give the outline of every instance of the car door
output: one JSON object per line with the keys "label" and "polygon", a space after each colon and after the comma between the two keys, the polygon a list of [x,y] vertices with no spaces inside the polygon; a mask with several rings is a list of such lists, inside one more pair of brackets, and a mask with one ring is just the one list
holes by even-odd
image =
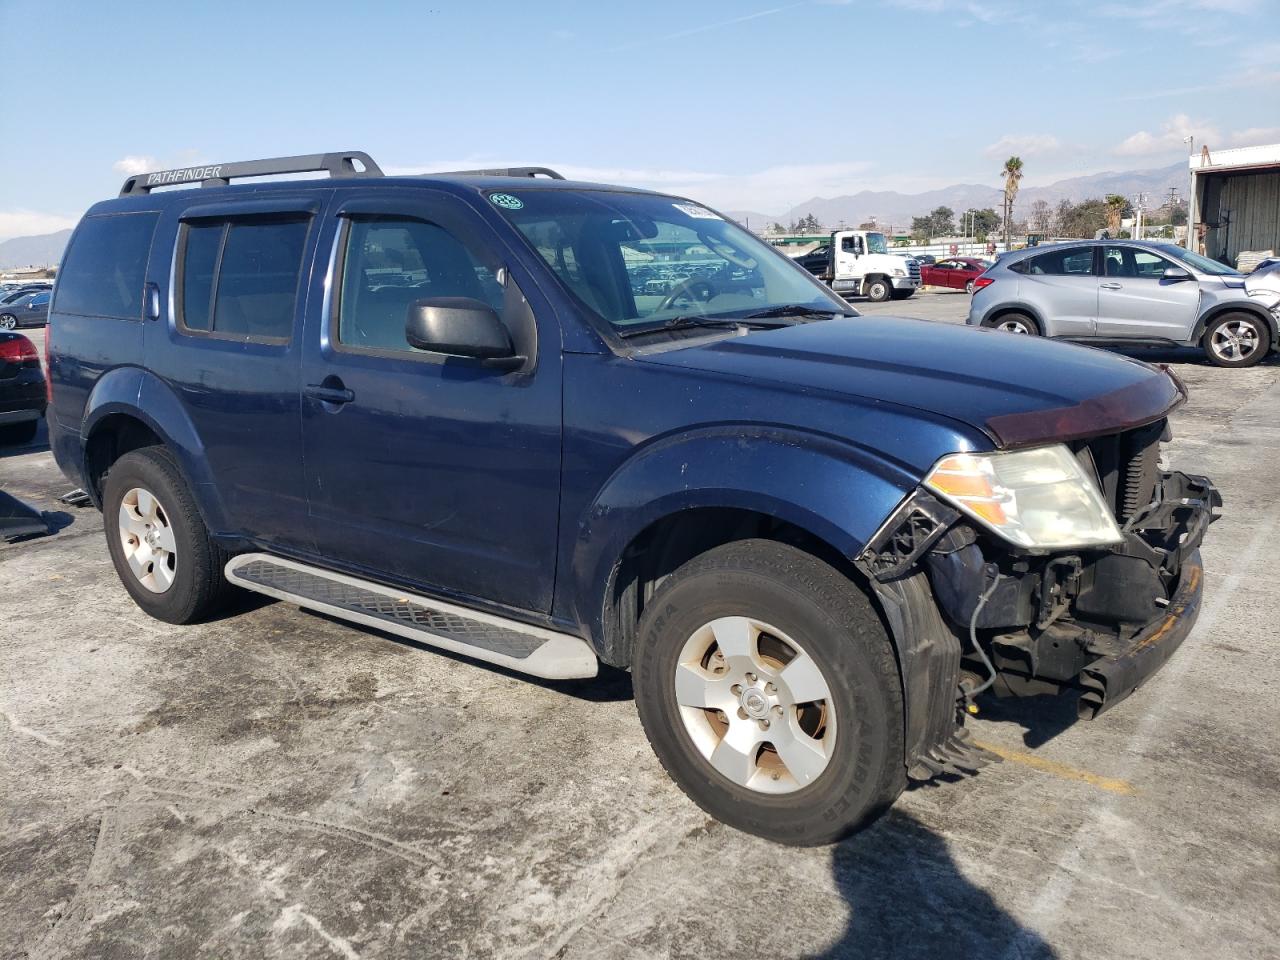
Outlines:
{"label": "car door", "polygon": [[[324,195],[313,191],[305,194],[276,194],[259,199],[208,201],[172,208],[159,231],[147,276],[171,308],[168,323],[147,323],[144,344],[145,366],[163,382],[162,388],[149,380],[143,384],[142,406],[169,404],[175,395],[192,426],[198,447],[192,453],[206,460],[231,531],[271,547],[294,551],[310,548],[299,427],[300,334],[316,241],[317,223]],[[153,390],[164,390],[169,396],[150,396]]]}
{"label": "car door", "polygon": [[1164,278],[1165,270],[1180,266],[1173,261],[1145,248],[1125,245],[1106,245],[1103,250],[1103,277],[1099,283],[1098,336],[1126,338],[1154,338],[1183,341],[1189,338],[1199,312],[1200,288],[1195,278],[1178,280]]}
{"label": "car door", "polygon": [[[326,306],[311,317],[304,358],[302,430],[312,531],[319,554],[328,561],[381,579],[532,611],[550,611],[554,581],[558,522],[561,440],[561,360],[558,322],[528,273],[484,219],[466,203],[442,191],[375,189],[337,206],[327,217],[325,241],[332,251]],[[480,299],[498,312],[528,363],[515,371],[411,348],[404,335],[407,310],[415,300],[447,296]]]}
{"label": "car door", "polygon": [[1046,335],[1060,337],[1089,337],[1094,335],[1098,308],[1098,279],[1094,265],[1094,246],[1082,245],[1053,249],[1013,265],[1009,269],[1020,274],[1019,299],[1037,311],[1045,327]]}
{"label": "car door", "polygon": [[41,326],[47,322],[48,313],[51,295],[48,291],[37,294],[27,305],[27,316],[23,319],[28,325]]}
{"label": "car door", "polygon": [[833,244],[834,267],[833,278],[838,279],[847,279],[859,276],[858,260],[863,252],[863,239],[857,235],[840,236],[838,244]]}

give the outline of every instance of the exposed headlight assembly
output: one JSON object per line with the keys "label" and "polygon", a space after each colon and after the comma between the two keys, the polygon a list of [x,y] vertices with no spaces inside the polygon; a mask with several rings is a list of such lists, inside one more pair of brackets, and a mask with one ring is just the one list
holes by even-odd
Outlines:
{"label": "exposed headlight assembly", "polygon": [[1111,511],[1093,481],[1065,445],[1056,445],[1020,451],[979,454],[951,454],[938,461],[925,479],[926,486],[991,531],[1017,546],[1034,550],[1104,546],[1124,540]]}

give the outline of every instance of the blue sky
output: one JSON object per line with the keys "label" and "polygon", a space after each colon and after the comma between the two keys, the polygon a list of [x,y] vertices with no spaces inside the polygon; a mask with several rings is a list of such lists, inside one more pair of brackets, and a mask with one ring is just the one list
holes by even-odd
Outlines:
{"label": "blue sky", "polygon": [[[998,183],[998,167],[1010,152],[1024,157],[1027,185],[1095,171],[1162,166],[1185,155],[1184,135],[1216,147],[1280,141],[1280,0],[1156,0],[1092,3],[989,0],[762,0],[593,0],[589,2],[372,2],[68,3],[55,0],[0,0],[0,114],[6,134],[0,186],[0,239],[70,226],[91,202],[114,194],[126,173],[145,169],[339,149],[367,149],[388,171],[411,172],[505,163],[543,163],[577,176],[668,188],[725,208],[777,212],[810,198],[879,188],[913,192],[958,182]],[[34,125],[10,125],[28,113]]]}

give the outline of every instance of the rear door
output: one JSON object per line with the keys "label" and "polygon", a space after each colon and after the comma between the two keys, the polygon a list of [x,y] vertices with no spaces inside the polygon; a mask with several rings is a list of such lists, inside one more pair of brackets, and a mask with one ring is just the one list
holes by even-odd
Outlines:
{"label": "rear door", "polygon": [[1147,337],[1183,341],[1190,337],[1199,311],[1200,289],[1196,280],[1164,280],[1164,270],[1178,265],[1171,260],[1144,248],[1124,245],[1108,245],[1103,248],[1103,274],[1099,287],[1099,314],[1097,332],[1099,336],[1134,338]]}
{"label": "rear door", "polygon": [[314,190],[305,194],[194,204],[175,210],[177,222],[167,224],[173,243],[169,323],[149,326],[146,347],[147,366],[177,395],[193,425],[233,530],[268,545],[294,551],[310,549],[299,431],[300,330],[316,243],[316,222],[325,194]]}
{"label": "rear door", "polygon": [[[362,570],[372,576],[526,610],[550,611],[554,583],[561,465],[561,360],[558,322],[527,273],[488,224],[464,202],[441,191],[373,189],[340,205],[327,217],[325,233],[331,261],[327,306],[311,316],[304,359],[302,430],[313,535],[320,555],[342,566]],[[494,308],[510,330],[518,352],[533,359],[524,369],[506,371],[410,347],[405,338],[406,311],[416,299],[442,296],[479,298]]]}
{"label": "rear door", "polygon": [[1094,335],[1098,308],[1098,279],[1094,267],[1094,248],[1090,246],[1074,246],[1051,250],[1015,265],[1020,268],[1019,297],[1036,308],[1045,322],[1047,335],[1063,337],[1088,337]]}

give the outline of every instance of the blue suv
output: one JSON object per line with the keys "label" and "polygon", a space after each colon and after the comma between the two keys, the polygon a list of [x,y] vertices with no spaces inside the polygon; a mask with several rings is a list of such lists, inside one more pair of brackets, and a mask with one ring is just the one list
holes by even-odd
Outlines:
{"label": "blue suv", "polygon": [[[631,671],[640,720],[669,775],[709,813],[744,830],[794,845],[829,842],[875,819],[912,780],[973,771],[988,759],[962,727],[977,695],[1078,691],[1082,718],[1119,703],[1172,654],[1195,621],[1203,583],[1198,547],[1221,499],[1208,479],[1163,470],[1159,446],[1185,390],[1165,371],[1088,348],[924,322],[859,316],[805,271],[717,212],[687,198],[565,180],[542,167],[391,177],[354,151],[141,174],[88,212],[72,236],[54,294],[50,324],[51,440],[59,465],[104,511],[107,547],[125,588],[147,614],[175,624],[206,618],[238,587],[542,678],[592,678],[601,662]],[[328,178],[264,182],[263,175],[327,171]]]}

